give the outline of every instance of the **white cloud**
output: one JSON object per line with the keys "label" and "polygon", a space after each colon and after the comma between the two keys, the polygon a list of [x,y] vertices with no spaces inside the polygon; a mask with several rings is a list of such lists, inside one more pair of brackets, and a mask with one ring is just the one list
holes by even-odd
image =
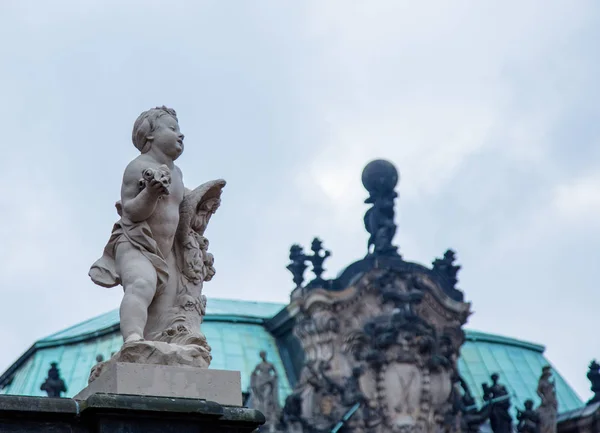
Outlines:
{"label": "white cloud", "polygon": [[560,43],[570,39],[586,21],[585,4],[549,3],[541,15],[535,2],[519,3],[519,14],[507,3],[502,6],[485,3],[460,2],[428,4],[398,1],[380,1],[370,4],[341,2],[315,3],[309,21],[313,35],[323,46],[323,65],[333,85],[320,100],[319,110],[329,124],[329,133],[314,156],[310,172],[313,180],[337,206],[356,197],[349,195],[349,178],[369,159],[382,155],[397,162],[401,172],[410,182],[401,189],[407,198],[436,193],[443,184],[459,173],[464,159],[491,146],[500,147],[505,153],[534,164],[542,159],[550,128],[563,100],[559,96],[546,97],[542,104],[534,103],[533,110],[519,113],[523,89],[518,81],[523,70],[531,78],[536,77],[533,88],[551,86],[567,66],[548,69],[546,56]]}
{"label": "white cloud", "polygon": [[568,183],[560,185],[556,188],[552,204],[554,209],[564,221],[567,224],[584,224],[588,226],[591,224],[600,225],[600,173],[596,172],[589,174],[585,174],[570,180]]}

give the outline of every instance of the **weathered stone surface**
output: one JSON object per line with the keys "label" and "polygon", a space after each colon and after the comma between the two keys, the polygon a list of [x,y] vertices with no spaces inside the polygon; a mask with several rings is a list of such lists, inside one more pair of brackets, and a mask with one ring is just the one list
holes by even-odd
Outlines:
{"label": "weathered stone surface", "polygon": [[[181,170],[173,163],[183,152],[183,138],[175,110],[162,106],[143,112],[134,123],[132,141],[141,154],[128,164],[124,174],[120,200],[115,204],[120,218],[115,224],[101,258],[92,265],[89,275],[96,284],[105,287],[123,286],[124,296],[120,309],[120,328],[126,344],[143,340],[166,343],[138,353],[129,346],[117,354],[114,363],[128,357],[131,363],[161,363],[167,365],[192,365],[203,368],[210,363],[210,348],[200,329],[206,306],[206,297],[202,294],[203,284],[215,275],[214,258],[208,251],[209,242],[204,233],[211,217],[219,207],[221,194],[226,181],[220,180],[210,181],[193,190],[184,187]],[[91,372],[90,381],[95,380],[103,368],[101,363]]]}
{"label": "weathered stone surface", "polygon": [[275,432],[279,420],[280,410],[278,388],[278,375],[274,365],[267,360],[267,355],[265,351],[261,351],[260,354],[261,361],[252,372],[250,388],[251,393],[251,404],[249,407],[255,408],[265,415],[266,421],[264,429],[269,432]]}
{"label": "weathered stone surface", "polygon": [[210,349],[194,344],[181,345],[156,341],[137,341],[135,342],[125,343],[120,350],[107,361],[98,363],[92,368],[88,382],[91,383],[95,380],[106,370],[112,365],[119,363],[132,363],[154,365],[186,366],[200,368],[208,368],[211,360]]}
{"label": "weathered stone surface", "polygon": [[151,397],[143,397],[127,395],[96,394],[79,403],[71,399],[61,399],[38,397],[0,396],[0,432],[5,433],[190,433],[249,433],[255,431],[265,420],[261,413],[252,409],[224,406],[213,402],[194,399]]}
{"label": "weathered stone surface", "polygon": [[294,319],[294,333],[302,346],[305,362],[294,390],[287,400],[281,416],[280,429],[286,432],[327,432],[341,428],[348,433],[453,433],[461,431],[463,425],[476,430],[487,417],[487,412],[467,413],[465,403],[470,395],[467,388],[461,393],[461,379],[457,369],[457,358],[465,337],[462,328],[470,313],[470,304],[463,301],[462,292],[455,288],[459,267],[454,264],[454,253],[447,252],[444,260],[435,261],[434,269],[404,261],[393,241],[396,231],[394,205],[399,174],[391,163],[377,159],[364,168],[362,179],[369,196],[364,202],[371,205],[364,217],[365,228],[369,234],[366,257],[350,265],[333,280],[302,286],[306,257],[297,245],[292,247],[288,269],[292,271],[296,285],[288,311]]}
{"label": "weathered stone surface", "polygon": [[541,400],[541,404],[537,409],[537,413],[540,419],[540,433],[556,433],[557,429],[558,403],[554,381],[551,380],[552,375],[551,366],[544,366],[538,382],[537,393]]}
{"label": "weathered stone surface", "polygon": [[97,393],[123,394],[144,396],[175,397],[202,399],[216,402],[223,405],[242,406],[241,377],[239,372],[221,370],[129,363],[111,363],[99,377],[75,396],[75,400],[84,400]]}
{"label": "weathered stone surface", "polygon": [[557,433],[595,433],[600,432],[600,402],[592,403],[577,409],[559,414],[557,421]]}
{"label": "weathered stone surface", "polygon": [[345,427],[349,432],[437,432],[447,413],[452,409],[450,399],[457,376],[456,360],[465,336],[461,328],[469,314],[470,304],[452,300],[437,283],[424,273],[374,269],[359,277],[352,285],[341,291],[315,289],[298,298],[295,333],[303,345],[305,356],[305,365],[297,385],[284,410],[285,431],[297,430],[307,432],[311,429],[329,430],[338,422],[358,403],[361,407],[348,421]]}

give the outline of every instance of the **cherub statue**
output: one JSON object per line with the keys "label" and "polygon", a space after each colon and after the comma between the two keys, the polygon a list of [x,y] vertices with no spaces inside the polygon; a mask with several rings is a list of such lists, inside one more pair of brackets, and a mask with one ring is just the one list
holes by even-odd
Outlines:
{"label": "cherub statue", "polygon": [[[134,123],[132,141],[141,154],[126,166],[121,191],[121,200],[115,204],[120,218],[114,226],[102,257],[92,265],[89,275],[96,284],[106,287],[123,286],[124,295],[120,308],[120,326],[124,341],[124,347],[114,356],[122,361],[207,367],[210,362],[210,348],[200,330],[207,300],[202,294],[202,284],[214,275],[213,256],[207,252],[208,241],[203,234],[211,217],[220,205],[220,195],[226,181],[220,180],[208,182],[192,191],[184,187],[181,170],[173,163],[183,152],[183,138],[175,110],[162,106],[143,112]],[[99,371],[91,374],[90,381],[97,377]],[[182,354],[176,362],[171,358]]]}

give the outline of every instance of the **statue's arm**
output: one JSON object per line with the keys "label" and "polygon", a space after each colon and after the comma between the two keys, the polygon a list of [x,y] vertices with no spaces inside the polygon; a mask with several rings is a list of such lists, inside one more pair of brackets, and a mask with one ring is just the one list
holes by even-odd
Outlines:
{"label": "statue's arm", "polygon": [[133,222],[138,222],[143,221],[152,216],[164,187],[153,180],[147,187],[139,191],[139,182],[142,172],[146,167],[142,167],[136,160],[129,164],[124,173],[121,191],[121,204],[123,215]]}

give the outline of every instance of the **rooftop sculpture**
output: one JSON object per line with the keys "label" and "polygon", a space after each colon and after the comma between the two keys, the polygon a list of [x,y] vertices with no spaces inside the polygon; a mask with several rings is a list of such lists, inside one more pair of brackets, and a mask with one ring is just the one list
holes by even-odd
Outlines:
{"label": "rooftop sculpture", "polygon": [[552,374],[551,366],[544,366],[542,369],[542,373],[539,379],[537,389],[537,393],[541,400],[541,405],[537,408],[537,412],[539,419],[539,429],[540,433],[556,433],[557,429],[558,403],[555,386],[555,382],[551,380]]}
{"label": "rooftop sculpture", "polygon": [[120,362],[208,368],[211,360],[210,347],[200,329],[206,306],[206,297],[202,294],[203,284],[214,276],[213,256],[208,251],[209,242],[204,234],[211,217],[219,207],[224,180],[210,181],[193,190],[184,187],[181,170],[173,163],[183,154],[183,137],[175,110],[162,106],[143,112],[133,124],[132,142],[141,153],[125,169],[121,191],[121,200],[116,203],[119,219],[114,226],[101,258],[92,265],[89,274],[94,283],[106,287],[123,286],[124,294],[120,309],[120,327],[124,341],[122,348],[108,360],[97,364],[90,376],[90,382],[94,381],[108,364]]}
{"label": "rooftop sculpture", "polygon": [[391,244],[396,232],[396,225],[394,221],[394,201],[398,194],[394,191],[399,179],[399,175],[394,165],[385,160],[376,160],[369,163],[364,169],[362,175],[362,183],[370,195],[364,202],[373,206],[364,215],[364,224],[369,236],[367,245],[368,255],[382,256],[391,255],[398,255],[396,247]]}
{"label": "rooftop sculpture", "polygon": [[587,378],[588,378],[591,384],[590,390],[594,393],[593,397],[589,400],[587,404],[591,404],[595,403],[600,402],[600,364],[596,360],[592,360],[588,368]]}
{"label": "rooftop sculpture", "polygon": [[262,412],[266,418],[266,423],[262,428],[266,431],[275,432],[279,420],[280,410],[278,392],[278,376],[275,367],[271,362],[267,361],[267,355],[266,351],[261,351],[259,355],[262,361],[256,366],[251,375],[251,382],[250,386],[252,407]]}
{"label": "rooftop sculpture", "polygon": [[41,390],[46,392],[49,397],[61,397],[61,394],[67,392],[67,389],[64,380],[60,376],[60,372],[58,368],[58,364],[56,362],[52,362],[50,368],[48,372],[48,376],[43,383],[40,388]]}

